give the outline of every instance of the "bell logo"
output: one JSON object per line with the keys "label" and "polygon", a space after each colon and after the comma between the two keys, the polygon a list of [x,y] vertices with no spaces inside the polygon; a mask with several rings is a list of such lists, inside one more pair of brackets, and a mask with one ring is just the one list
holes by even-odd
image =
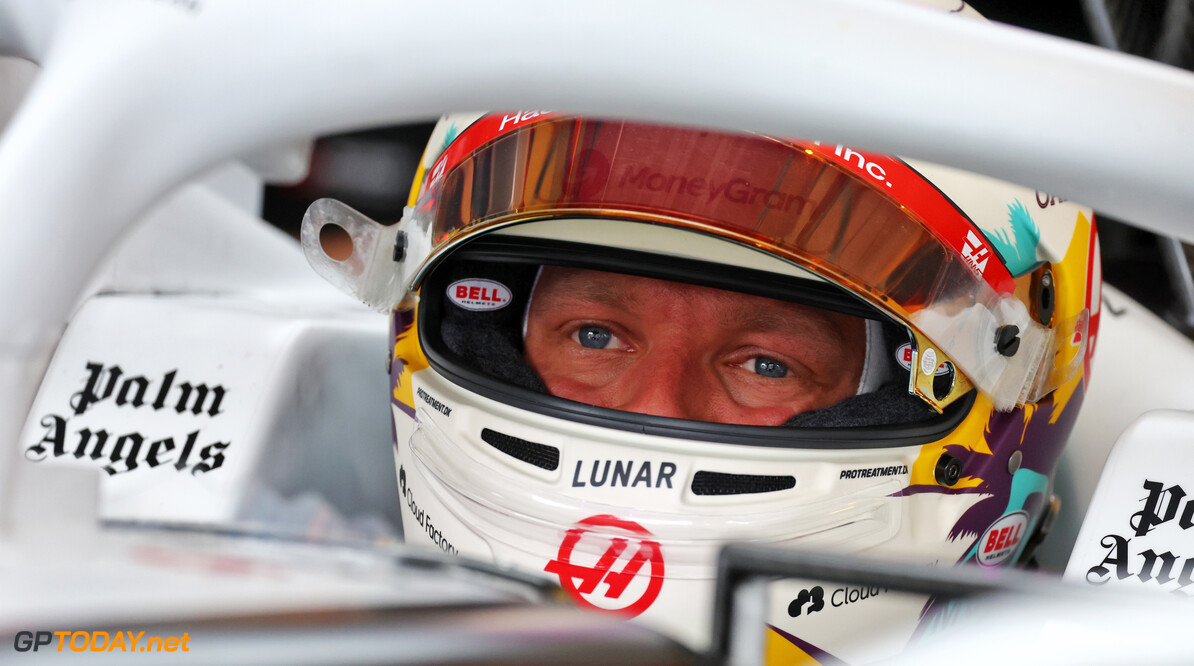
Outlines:
{"label": "bell logo", "polygon": [[967,230],[967,241],[963,244],[962,253],[963,257],[971,267],[975,271],[981,276],[985,269],[988,261],[990,257],[988,248],[984,245],[982,241],[972,230]]}
{"label": "bell logo", "polygon": [[986,566],[997,566],[1011,560],[1018,550],[1021,543],[1026,535],[1026,529],[1028,525],[1028,514],[1023,511],[1018,511],[1002,517],[991,525],[983,534],[977,545],[976,558],[979,564]]}
{"label": "bell logo", "polygon": [[512,301],[512,291],[502,283],[487,279],[471,278],[454,282],[448,286],[448,296],[453,303],[464,309],[475,311],[489,311],[504,308]]}

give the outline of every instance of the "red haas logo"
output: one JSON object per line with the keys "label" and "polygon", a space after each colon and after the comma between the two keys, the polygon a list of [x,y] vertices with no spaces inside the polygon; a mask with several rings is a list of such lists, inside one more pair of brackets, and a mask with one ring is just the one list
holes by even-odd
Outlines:
{"label": "red haas logo", "polygon": [[[637,523],[608,515],[598,515],[581,520],[567,534],[560,547],[557,558],[548,562],[543,570],[557,575],[562,588],[582,607],[613,613],[628,618],[639,615],[652,605],[660,593],[664,580],[664,561],[660,543],[643,537],[652,537],[651,533]],[[595,562],[583,556],[593,550],[592,543],[605,544],[605,548]],[[573,559],[578,555],[588,561],[579,563]],[[612,536],[619,533],[626,536]]]}
{"label": "red haas logo", "polygon": [[963,257],[977,274],[981,276],[985,270],[989,257],[989,249],[985,247],[980,238],[972,231],[968,230],[966,241],[963,245],[962,252]]}

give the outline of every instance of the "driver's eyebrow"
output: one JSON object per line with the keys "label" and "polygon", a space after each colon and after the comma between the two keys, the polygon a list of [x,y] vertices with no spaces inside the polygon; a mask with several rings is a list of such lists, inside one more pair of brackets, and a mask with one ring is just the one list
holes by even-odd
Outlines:
{"label": "driver's eyebrow", "polygon": [[610,288],[601,278],[601,274],[596,272],[571,272],[557,278],[550,278],[544,293],[538,297],[548,302],[570,304],[594,304],[619,309],[628,309],[637,302],[632,293],[627,290]]}

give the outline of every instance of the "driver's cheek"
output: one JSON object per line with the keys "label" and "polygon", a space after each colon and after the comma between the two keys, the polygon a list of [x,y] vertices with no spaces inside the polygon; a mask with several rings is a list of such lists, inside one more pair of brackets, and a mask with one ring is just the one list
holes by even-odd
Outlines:
{"label": "driver's cheek", "polygon": [[735,404],[728,404],[717,417],[705,419],[719,422],[746,425],[769,426],[781,426],[801,410],[786,405],[763,407],[747,407]]}
{"label": "driver's cheek", "polygon": [[746,371],[733,367],[723,374],[722,391],[712,395],[725,396],[721,403],[710,402],[718,407],[715,420],[727,423],[776,426],[782,425],[798,413],[808,410],[817,397],[809,392],[816,389],[791,378],[762,379],[752,376],[745,376]]}
{"label": "driver's cheek", "polygon": [[[647,415],[700,420],[709,420],[710,391],[716,383],[708,372],[696,367],[693,362],[671,353],[614,353],[600,355],[601,362],[596,364],[559,362],[558,358],[541,365],[539,370],[549,392],[555,396],[600,407]],[[724,402],[715,398],[717,404]]]}
{"label": "driver's cheek", "polygon": [[626,411],[706,422],[745,425],[774,426],[782,425],[800,410],[789,401],[776,396],[751,403],[743,402],[732,393],[719,378],[711,375],[696,377],[690,375],[687,379],[677,382],[665,382],[641,383],[642,390],[629,387],[626,394],[636,397],[618,408]]}

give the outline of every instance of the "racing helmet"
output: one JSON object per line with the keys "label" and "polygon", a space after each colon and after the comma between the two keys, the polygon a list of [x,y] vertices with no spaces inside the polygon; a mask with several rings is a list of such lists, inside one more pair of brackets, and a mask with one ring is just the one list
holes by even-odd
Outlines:
{"label": "racing helmet", "polygon": [[[405,215],[398,224],[384,226],[331,199],[315,202],[304,219],[303,244],[316,271],[391,317],[391,397],[398,481],[406,541],[552,576],[582,606],[638,619],[700,648],[708,642],[717,550],[729,541],[824,549],[925,563],[1007,566],[1023,560],[1051,510],[1051,478],[1082,401],[1099,317],[1099,251],[1092,211],[1039,191],[948,168],[824,142],[536,111],[445,116],[433,133]],[[636,336],[637,321],[670,322],[679,317],[682,333],[696,335],[759,319],[787,334],[809,322],[830,322],[830,356],[798,348],[784,364],[752,347],[731,369],[767,379],[814,363],[842,372],[848,387],[765,424],[709,410],[698,380],[666,378],[698,393],[674,411],[558,390],[544,369],[567,354],[597,352]],[[848,659],[857,627],[890,620],[914,632],[923,606],[882,593],[816,588],[822,595],[773,601],[767,631],[803,654],[824,653]],[[717,303],[758,305],[749,316],[657,311],[656,299],[686,293]],[[557,314],[578,300],[599,302],[616,322],[565,312],[547,328],[561,344],[535,359],[538,317]],[[338,261],[323,254],[318,239],[328,225],[344,228],[354,240],[352,256]],[[646,376],[618,390],[635,393],[656,379]],[[635,338],[616,348],[619,353],[639,352]]]}

